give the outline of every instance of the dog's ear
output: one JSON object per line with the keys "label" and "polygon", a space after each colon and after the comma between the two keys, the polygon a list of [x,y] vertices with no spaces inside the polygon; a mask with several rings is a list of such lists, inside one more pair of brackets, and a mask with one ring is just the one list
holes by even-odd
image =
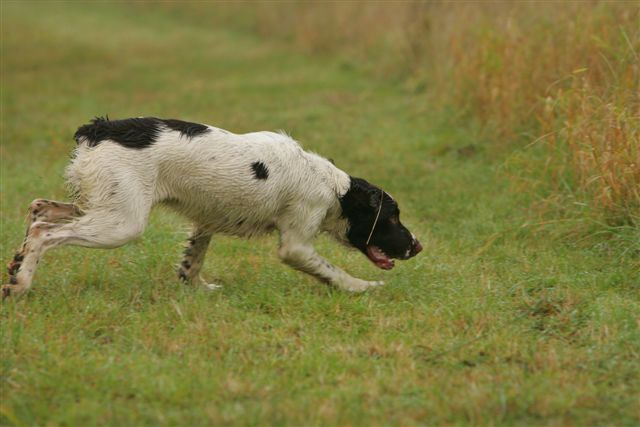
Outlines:
{"label": "dog's ear", "polygon": [[370,207],[378,210],[381,199],[381,190],[371,184],[365,180],[360,178],[351,177],[351,186],[346,196],[348,196],[352,203],[361,207]]}

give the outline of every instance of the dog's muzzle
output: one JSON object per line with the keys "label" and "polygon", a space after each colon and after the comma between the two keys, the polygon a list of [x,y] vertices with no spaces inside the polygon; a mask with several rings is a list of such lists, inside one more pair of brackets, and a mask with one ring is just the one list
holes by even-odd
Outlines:
{"label": "dog's muzzle", "polygon": [[412,245],[409,254],[409,258],[413,257],[419,253],[424,249],[418,240],[414,238],[412,242]]}

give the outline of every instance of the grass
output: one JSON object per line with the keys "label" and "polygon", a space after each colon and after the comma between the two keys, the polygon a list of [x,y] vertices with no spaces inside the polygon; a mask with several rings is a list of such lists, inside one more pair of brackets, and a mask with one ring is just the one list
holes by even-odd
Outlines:
{"label": "grass", "polygon": [[66,248],[49,253],[37,272],[34,289],[26,298],[1,304],[0,386],[0,422],[4,425],[454,425],[636,425],[640,420],[640,245],[636,227],[585,241],[559,239],[530,217],[531,194],[515,191],[502,170],[505,157],[488,148],[474,126],[454,126],[446,113],[425,106],[424,96],[401,84],[385,82],[330,56],[291,52],[286,43],[261,39],[232,25],[211,25],[204,20],[194,25],[172,9],[119,3],[107,4],[2,2],[1,257],[8,261],[22,238],[26,206],[36,197],[65,198],[62,173],[73,145],[72,131],[94,115],[175,117],[208,123],[239,132],[261,129],[286,129],[309,149],[335,159],[340,168],[382,185],[401,202],[404,221],[426,246],[423,253],[386,274],[375,269],[362,256],[321,237],[318,250],[358,277],[386,279],[386,287],[357,296],[335,291],[283,266],[275,256],[276,235],[250,241],[217,236],[209,253],[204,275],[225,285],[219,293],[180,285],[173,272],[189,224],[167,211],[155,211],[143,240],[113,251]]}

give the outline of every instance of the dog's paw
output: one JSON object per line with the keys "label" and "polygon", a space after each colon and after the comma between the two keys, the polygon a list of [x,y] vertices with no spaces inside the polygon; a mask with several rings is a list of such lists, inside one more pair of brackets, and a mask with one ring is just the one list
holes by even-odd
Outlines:
{"label": "dog's paw", "polygon": [[204,289],[208,291],[214,291],[222,289],[222,285],[221,285],[214,283],[210,283],[205,280],[202,276],[198,276],[197,281],[200,286]]}
{"label": "dog's paw", "polygon": [[2,295],[2,300],[3,300],[11,296],[11,293],[13,286],[8,284],[4,284],[6,285],[2,285],[1,291]]}
{"label": "dog's paw", "polygon": [[356,293],[363,292],[370,288],[379,287],[384,285],[384,281],[368,281],[352,278],[346,282],[339,285],[340,288],[347,291]]}
{"label": "dog's paw", "polygon": [[212,283],[202,283],[203,288],[208,291],[215,291],[219,290],[223,288],[223,286],[218,284]]}
{"label": "dog's paw", "polygon": [[10,297],[14,298],[18,297],[22,295],[26,292],[26,288],[19,286],[12,282],[13,283],[2,285],[1,289],[2,301]]}

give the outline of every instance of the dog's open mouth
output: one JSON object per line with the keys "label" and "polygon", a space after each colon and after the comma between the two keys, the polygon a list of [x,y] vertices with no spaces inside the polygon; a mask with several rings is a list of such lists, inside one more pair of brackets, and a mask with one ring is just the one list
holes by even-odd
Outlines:
{"label": "dog's open mouth", "polygon": [[389,270],[394,267],[394,261],[379,248],[376,246],[367,246],[366,251],[367,255],[372,262],[378,267],[382,269]]}

